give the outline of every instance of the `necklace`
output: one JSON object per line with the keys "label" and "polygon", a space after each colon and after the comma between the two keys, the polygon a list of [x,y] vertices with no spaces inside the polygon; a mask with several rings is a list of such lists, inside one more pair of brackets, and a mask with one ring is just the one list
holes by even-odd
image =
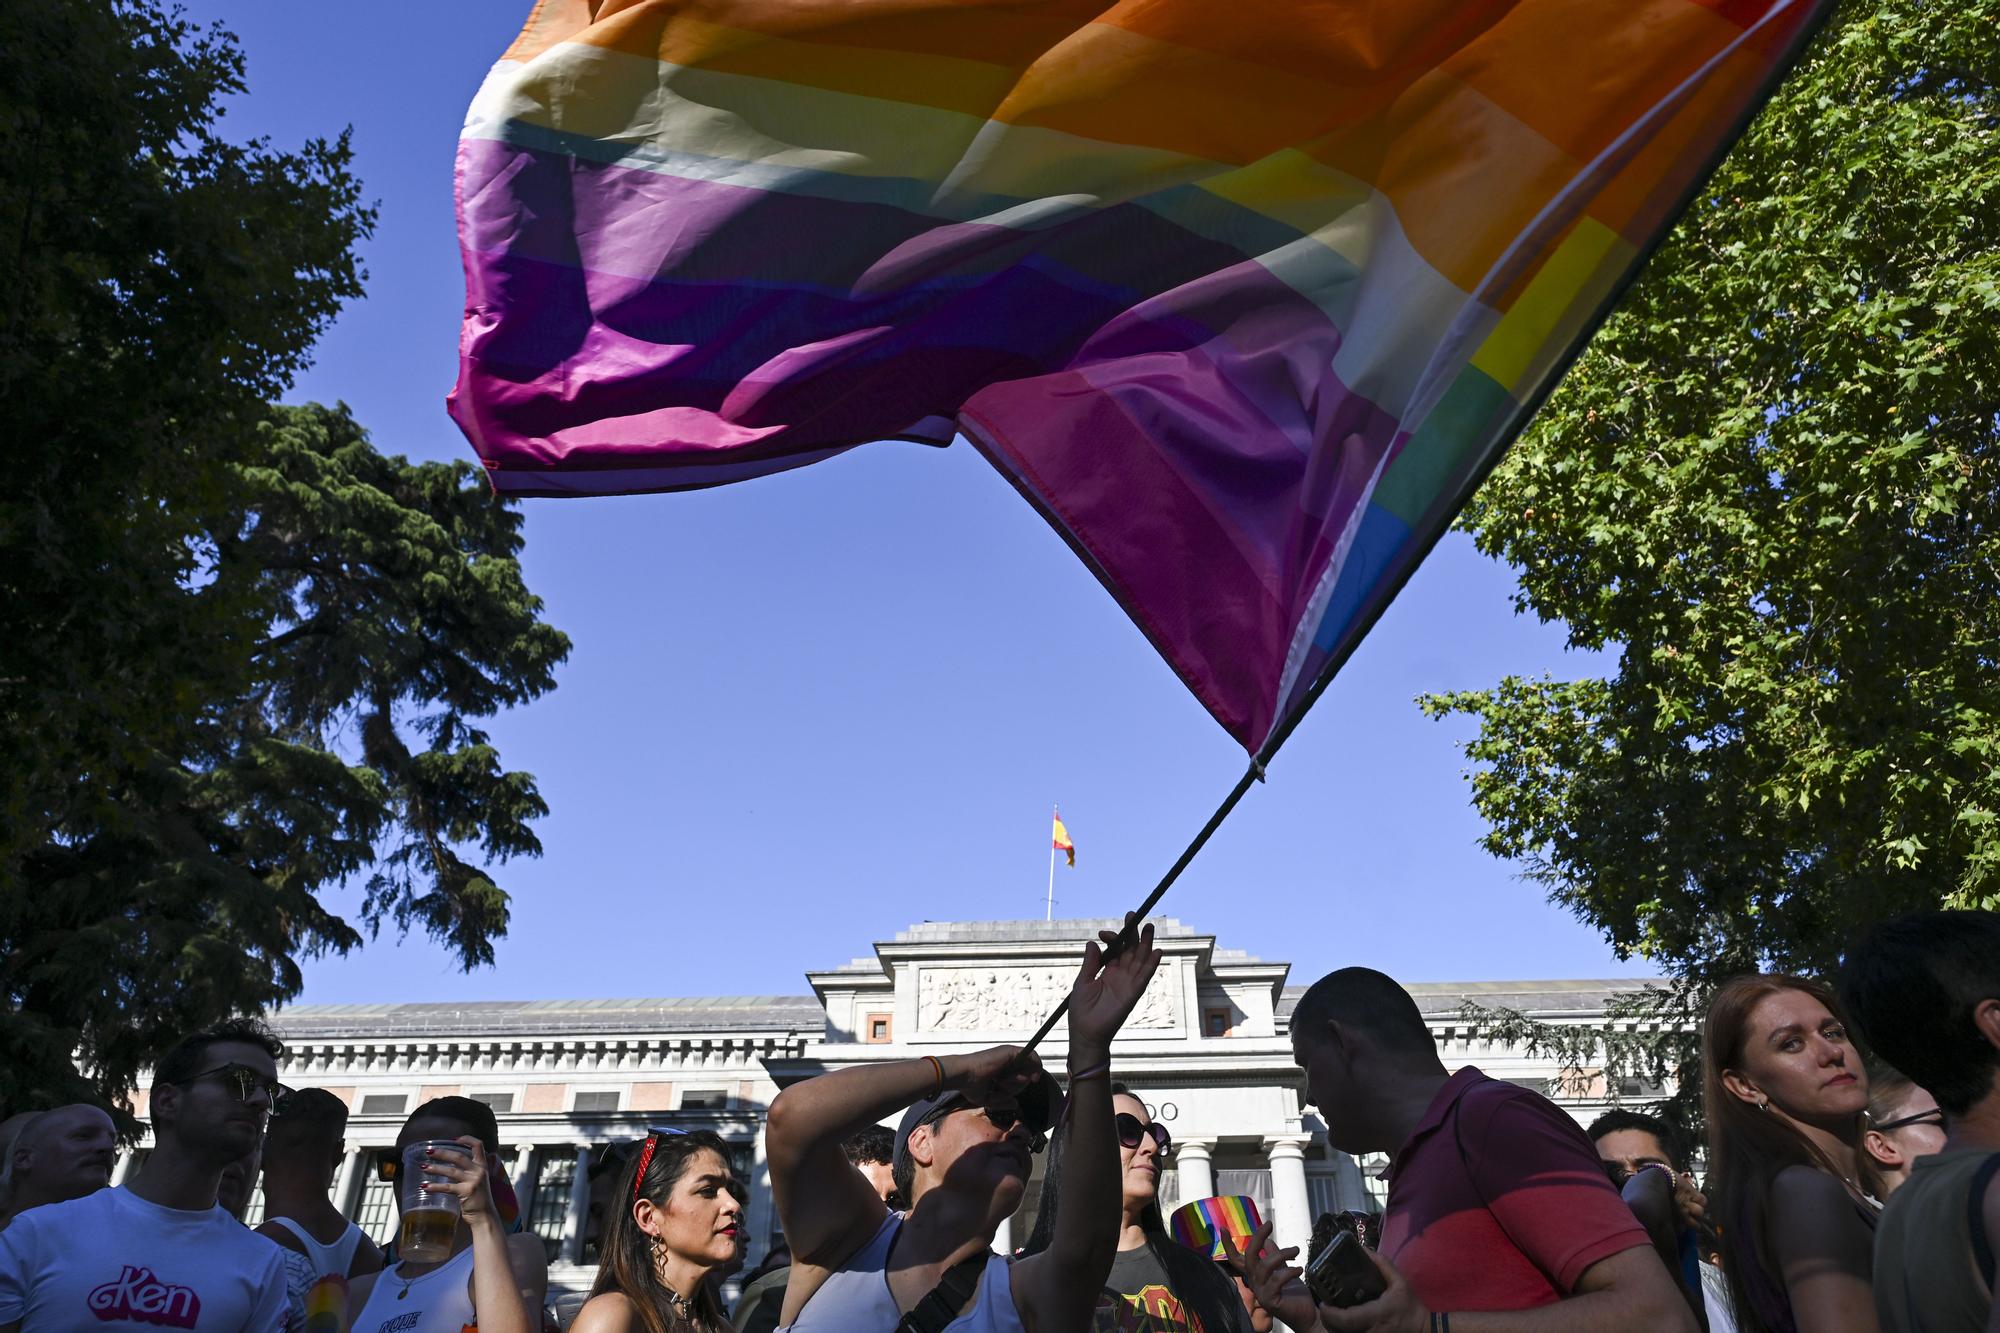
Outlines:
{"label": "necklace", "polygon": [[397,1292],[396,1299],[400,1301],[406,1299],[415,1281],[421,1280],[437,1271],[438,1265],[431,1265],[427,1272],[417,1274],[413,1276],[407,1273],[409,1263],[405,1261],[397,1264],[392,1273],[401,1283],[401,1289]]}

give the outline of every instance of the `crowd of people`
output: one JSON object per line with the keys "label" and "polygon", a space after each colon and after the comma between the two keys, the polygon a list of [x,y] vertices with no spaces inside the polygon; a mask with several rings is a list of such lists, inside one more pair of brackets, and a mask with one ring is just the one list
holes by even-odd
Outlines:
{"label": "crowd of people", "polygon": [[[1199,1198],[1165,1213],[1159,1187],[1174,1146],[1168,1128],[1114,1078],[1113,1041],[1161,960],[1146,925],[1089,944],[1070,996],[1063,1077],[1017,1046],[863,1065],[788,1086],[770,1106],[765,1149],[783,1238],[742,1281],[732,1310],[722,1293],[745,1259],[747,1190],[722,1139],[703,1131],[655,1130],[620,1156],[592,1293],[568,1326],[578,1333],[1196,1333],[1512,1333],[1620,1330],[1727,1333],[2000,1333],[1993,1297],[2000,1210],[2000,915],[1933,911],[1882,923],[1854,944],[1833,984],[1784,974],[1737,977],[1716,989],[1702,1031],[1703,1158],[1666,1119],[1615,1109],[1585,1129],[1540,1094],[1467,1067],[1449,1072],[1411,996],[1381,972],[1346,967],[1310,986],[1290,1018],[1293,1054],[1334,1149],[1390,1156],[1382,1214],[1322,1218],[1306,1255],[1277,1245],[1252,1198]],[[347,1110],[331,1093],[279,1084],[280,1042],[247,1018],[195,1033],[158,1060],[148,1106],[155,1146],[131,1180],[110,1189],[116,1126],[101,1108],[65,1106],[0,1123],[0,1332],[120,1328],[381,1333],[538,1333],[553,1326],[543,1245],[520,1230],[491,1108],[459,1096],[433,1099],[413,1111],[384,1170],[414,1173],[396,1197],[449,1202],[436,1234],[380,1250],[329,1203]],[[1045,1153],[1041,1202],[1026,1244],[1010,1255],[993,1248]],[[240,1218],[261,1174],[266,1220],[253,1231]]]}

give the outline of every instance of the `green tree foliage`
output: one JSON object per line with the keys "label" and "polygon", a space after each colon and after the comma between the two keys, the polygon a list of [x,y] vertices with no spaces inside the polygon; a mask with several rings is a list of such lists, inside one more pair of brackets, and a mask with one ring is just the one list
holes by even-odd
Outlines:
{"label": "green tree foliage", "polygon": [[[475,469],[380,456],[344,408],[271,408],[340,304],[361,292],[354,246],[370,227],[343,137],[284,152],[219,136],[219,99],[242,89],[242,57],[226,32],[198,30],[148,0],[50,0],[0,7],[0,450],[0,887],[0,1108],[89,1093],[115,1098],[165,1037],[223,1014],[258,1009],[298,993],[298,957],[350,948],[382,924],[425,929],[467,967],[486,961],[506,924],[506,895],[474,864],[538,851],[529,822],[544,809],[530,776],[506,772],[476,721],[547,690],[567,647],[521,582],[519,514],[492,501]],[[320,895],[348,882],[366,890],[353,923],[326,908]]]}
{"label": "green tree foliage", "polygon": [[1519,859],[1554,899],[1601,929],[1621,956],[1641,955],[1684,982],[1680,1013],[1717,978],[1758,968],[1824,971],[1860,925],[1912,907],[2000,903],[2000,2],[1851,1],[1831,21],[1461,520],[1483,549],[1520,569],[1519,608],[1566,626],[1573,646],[1615,652],[1616,671],[1596,680],[1505,679],[1491,689],[1426,698],[1429,713],[1475,716],[1473,795],[1494,854]]}

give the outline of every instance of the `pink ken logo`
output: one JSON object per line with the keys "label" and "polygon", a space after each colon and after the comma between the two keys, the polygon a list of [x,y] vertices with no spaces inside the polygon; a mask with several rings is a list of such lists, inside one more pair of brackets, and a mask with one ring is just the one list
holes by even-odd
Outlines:
{"label": "pink ken logo", "polygon": [[96,1287],[88,1297],[89,1308],[99,1321],[121,1320],[179,1328],[195,1328],[200,1310],[200,1300],[192,1288],[172,1285],[157,1278],[150,1269],[125,1265],[119,1279]]}

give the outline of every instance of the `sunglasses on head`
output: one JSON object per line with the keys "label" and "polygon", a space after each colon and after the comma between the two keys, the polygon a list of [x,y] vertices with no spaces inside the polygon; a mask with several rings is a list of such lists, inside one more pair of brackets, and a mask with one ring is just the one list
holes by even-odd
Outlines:
{"label": "sunglasses on head", "polygon": [[1136,1117],[1128,1113],[1118,1113],[1114,1118],[1120,1144],[1126,1149],[1136,1149],[1145,1137],[1150,1135],[1155,1142],[1158,1155],[1165,1156],[1172,1152],[1172,1142],[1170,1132],[1159,1122],[1143,1123]]}
{"label": "sunglasses on head", "polygon": [[260,1071],[238,1063],[231,1063],[202,1071],[178,1082],[180,1086],[187,1086],[203,1080],[217,1079],[232,1089],[238,1102],[249,1102],[256,1091],[262,1090],[271,1105],[293,1090],[273,1077],[263,1075]]}
{"label": "sunglasses on head", "polygon": [[1869,1128],[1882,1132],[1918,1124],[1944,1125],[1944,1113],[1937,1107],[1932,1109],[1885,1121],[1877,1122],[1871,1120]]}
{"label": "sunglasses on head", "polygon": [[[402,1166],[402,1149],[398,1148],[382,1149],[375,1160],[374,1168],[377,1179],[384,1182],[393,1183],[399,1180]],[[486,1151],[489,1171],[500,1171],[499,1155],[497,1149],[489,1147]]]}

